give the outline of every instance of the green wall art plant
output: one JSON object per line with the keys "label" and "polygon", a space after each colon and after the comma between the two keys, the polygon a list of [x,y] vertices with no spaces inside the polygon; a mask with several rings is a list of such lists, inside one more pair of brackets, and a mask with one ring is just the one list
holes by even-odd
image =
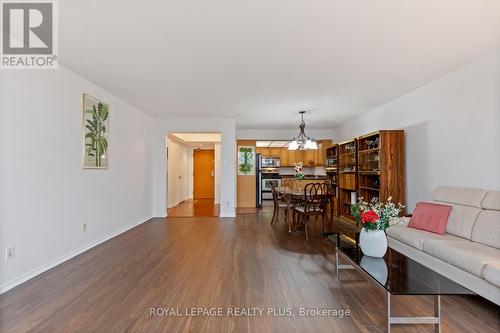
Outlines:
{"label": "green wall art plant", "polygon": [[84,168],[89,168],[106,169],[108,166],[108,152],[109,148],[107,135],[109,131],[109,105],[94,98],[84,93],[83,98],[83,132]]}
{"label": "green wall art plant", "polygon": [[254,165],[255,155],[255,147],[251,146],[239,146],[238,149],[238,175],[254,175],[255,173]]}

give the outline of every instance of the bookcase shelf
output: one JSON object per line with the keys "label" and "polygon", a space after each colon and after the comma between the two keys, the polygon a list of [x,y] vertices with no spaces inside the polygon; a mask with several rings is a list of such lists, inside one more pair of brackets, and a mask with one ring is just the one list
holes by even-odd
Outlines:
{"label": "bookcase shelf", "polygon": [[336,152],[337,154],[338,166],[336,175],[338,183],[338,216],[346,221],[356,223],[350,211],[353,201],[361,197],[368,202],[374,198],[385,202],[390,196],[394,203],[405,203],[405,186],[404,135],[404,130],[379,130],[338,144]]}

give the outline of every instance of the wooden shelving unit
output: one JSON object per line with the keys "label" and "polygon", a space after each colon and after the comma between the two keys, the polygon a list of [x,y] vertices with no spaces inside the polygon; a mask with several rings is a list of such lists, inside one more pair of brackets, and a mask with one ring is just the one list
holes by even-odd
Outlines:
{"label": "wooden shelving unit", "polygon": [[325,162],[327,175],[332,183],[333,187],[334,195],[331,202],[330,213],[333,216],[339,216],[339,202],[338,197],[339,199],[338,178],[338,145],[335,144],[325,150]]}
{"label": "wooden shelving unit", "polygon": [[339,216],[346,221],[356,223],[350,212],[352,203],[362,196],[367,203],[375,197],[384,202],[391,196],[394,203],[406,203],[405,191],[406,181],[404,153],[404,130],[380,130],[349,141],[343,142],[338,145],[338,194]]}
{"label": "wooden shelving unit", "polygon": [[357,199],[357,140],[354,139],[349,141],[343,142],[338,144],[338,159],[339,163],[338,170],[338,186],[339,216],[344,220],[355,223],[355,219],[351,214],[351,204]]}
{"label": "wooden shelving unit", "polygon": [[368,201],[375,197],[382,201],[386,201],[390,195],[394,203],[405,203],[405,171],[404,148],[404,130],[381,130],[358,137],[357,141],[358,157],[358,172],[357,176],[358,190],[358,195]]}

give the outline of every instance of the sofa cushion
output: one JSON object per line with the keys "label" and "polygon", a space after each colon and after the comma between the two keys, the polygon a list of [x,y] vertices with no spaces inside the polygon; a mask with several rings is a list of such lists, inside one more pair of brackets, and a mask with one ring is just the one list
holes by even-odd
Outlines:
{"label": "sofa cushion", "polygon": [[477,218],[479,214],[482,210],[478,208],[468,206],[451,204],[452,208],[448,221],[446,228],[446,233],[454,235],[460,237],[465,238],[470,240],[472,235],[472,230]]}
{"label": "sofa cushion", "polygon": [[500,263],[488,263],[483,269],[483,276],[485,280],[498,287],[500,287]]}
{"label": "sofa cushion", "polygon": [[445,233],[446,227],[448,220],[449,215],[452,207],[448,205],[420,202],[417,204],[410,221],[408,227],[422,230],[442,235],[446,234]]}
{"label": "sofa cushion", "polygon": [[486,194],[487,190],[466,188],[454,187],[441,186],[436,188],[433,195],[435,201],[454,204],[463,205],[479,208],[482,208],[481,204]]}
{"label": "sofa cushion", "polygon": [[425,253],[435,257],[464,270],[481,278],[483,269],[488,263],[500,263],[500,250],[481,244],[465,240],[460,241],[454,240],[433,240],[429,239],[424,241],[423,248]]}
{"label": "sofa cushion", "polygon": [[482,203],[482,207],[483,209],[494,210],[500,211],[500,191],[488,191],[485,196]]}
{"label": "sofa cushion", "polygon": [[417,249],[423,252],[423,247],[424,241],[429,240],[457,240],[467,241],[467,240],[451,235],[447,234],[443,236],[435,233],[425,231],[398,225],[397,226],[393,226],[387,229],[386,232],[388,236]]}
{"label": "sofa cushion", "polygon": [[473,228],[471,240],[482,244],[494,247],[500,250],[500,211],[490,210],[484,210],[480,212],[480,213]]}

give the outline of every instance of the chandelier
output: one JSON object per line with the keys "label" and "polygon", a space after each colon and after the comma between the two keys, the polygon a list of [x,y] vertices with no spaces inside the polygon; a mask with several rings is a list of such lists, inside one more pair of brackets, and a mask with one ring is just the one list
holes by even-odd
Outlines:
{"label": "chandelier", "polygon": [[301,117],[301,122],[299,126],[300,130],[298,137],[294,138],[292,142],[288,145],[288,150],[317,150],[318,146],[315,140],[310,138],[311,137],[306,136],[304,130],[306,126],[304,120],[304,113],[307,111],[300,111]]}

